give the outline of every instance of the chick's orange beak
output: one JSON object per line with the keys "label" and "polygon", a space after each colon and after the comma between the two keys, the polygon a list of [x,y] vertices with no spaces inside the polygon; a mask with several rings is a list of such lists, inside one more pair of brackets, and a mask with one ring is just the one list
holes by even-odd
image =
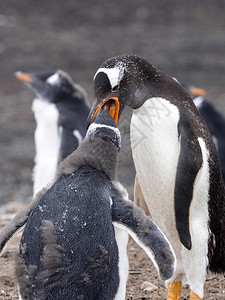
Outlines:
{"label": "chick's orange beak", "polygon": [[120,104],[119,103],[118,97],[113,97],[111,98],[106,100],[98,107],[93,116],[90,122],[90,124],[92,123],[96,116],[102,108],[105,104],[106,105],[109,112],[109,113],[114,120],[117,126],[118,123],[119,111]]}

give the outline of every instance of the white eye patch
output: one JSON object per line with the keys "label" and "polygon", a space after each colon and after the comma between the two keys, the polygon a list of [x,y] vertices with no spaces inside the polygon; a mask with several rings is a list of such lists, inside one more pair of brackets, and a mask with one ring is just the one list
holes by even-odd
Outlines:
{"label": "white eye patch", "polygon": [[120,82],[123,77],[125,68],[124,67],[120,65],[117,65],[113,68],[99,68],[96,73],[94,77],[94,80],[98,73],[102,72],[106,74],[109,80],[111,87],[111,89],[115,88]]}
{"label": "white eye patch", "polygon": [[96,73],[94,77],[94,78],[96,77],[98,73],[102,72],[106,74],[110,82],[111,88],[113,89],[117,84],[118,86],[119,80],[119,76],[120,70],[116,68],[107,69],[105,68],[100,68]]}
{"label": "white eye patch", "polygon": [[46,82],[52,85],[58,85],[60,82],[59,75],[60,74],[56,73],[54,74],[48,78]]}

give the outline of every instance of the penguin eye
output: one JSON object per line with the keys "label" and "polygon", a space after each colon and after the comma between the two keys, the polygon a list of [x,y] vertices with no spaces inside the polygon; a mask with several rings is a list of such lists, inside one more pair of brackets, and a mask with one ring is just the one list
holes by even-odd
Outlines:
{"label": "penguin eye", "polygon": [[116,92],[119,88],[120,87],[119,84],[117,85],[112,88],[112,92]]}

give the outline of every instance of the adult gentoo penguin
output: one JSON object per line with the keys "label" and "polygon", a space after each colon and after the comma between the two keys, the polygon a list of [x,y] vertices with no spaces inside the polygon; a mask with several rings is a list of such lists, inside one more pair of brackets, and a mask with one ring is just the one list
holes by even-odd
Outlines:
{"label": "adult gentoo penguin", "polygon": [[82,140],[86,132],[86,121],[89,111],[86,93],[80,85],[74,83],[70,76],[62,70],[55,72],[42,72],[30,73],[16,72],[16,77],[24,82],[27,86],[33,90],[36,96],[32,104],[32,108],[36,122],[36,127],[34,135],[36,153],[33,177],[34,182],[33,191],[34,195],[53,179],[55,175],[59,161],[63,159],[75,150]]}
{"label": "adult gentoo penguin", "polygon": [[133,110],[130,127],[132,153],[141,189],[153,219],[168,238],[175,252],[177,260],[177,266],[172,278],[166,282],[168,286],[168,299],[180,299],[182,282],[187,282],[191,288],[190,299],[202,299],[204,294],[204,286],[207,270],[217,273],[225,272],[225,191],[216,150],[210,134],[203,120],[189,95],[179,83],[154,67],[146,60],[135,55],[123,55],[109,59],[101,65],[94,76],[94,84],[95,98],[89,117],[90,124],[104,104],[107,106],[110,113],[117,122],[125,105],[130,106]]}
{"label": "adult gentoo penguin", "polygon": [[172,276],[175,265],[175,257],[168,241],[151,219],[144,215],[141,209],[128,200],[126,191],[116,179],[117,153],[120,147],[120,134],[114,121],[109,114],[107,109],[102,109],[95,121],[90,127],[85,138],[76,151],[71,154],[60,164],[56,180],[51,187],[40,192],[27,215],[26,225],[21,239],[20,248],[16,263],[16,271],[19,283],[20,299],[71,300],[69,299],[121,300],[125,298],[125,292],[128,273],[128,261],[126,251],[127,231],[145,251],[154,263],[161,277],[166,280]]}

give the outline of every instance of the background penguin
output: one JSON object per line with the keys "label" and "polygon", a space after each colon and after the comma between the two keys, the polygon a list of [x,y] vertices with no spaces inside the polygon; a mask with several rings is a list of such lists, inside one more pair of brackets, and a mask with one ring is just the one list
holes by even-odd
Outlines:
{"label": "background penguin", "polygon": [[60,165],[56,180],[48,190],[44,189],[34,200],[32,209],[26,211],[26,224],[21,241],[19,254],[17,258],[16,268],[19,284],[20,299],[61,299],[90,299],[108,300],[115,299],[119,300],[124,299],[128,270],[128,264],[126,252],[127,237],[126,230],[146,252],[155,265],[162,279],[167,279],[172,276],[175,265],[175,260],[172,248],[164,235],[152,221],[143,214],[142,210],[129,201],[126,192],[119,183],[115,181],[117,158],[117,153],[120,147],[120,135],[115,123],[106,109],[102,109],[95,121],[90,127],[85,138],[76,151],[66,158]]}
{"label": "background penguin", "polygon": [[33,101],[32,108],[36,122],[36,127],[34,135],[36,153],[33,177],[34,182],[33,191],[34,195],[53,179],[56,173],[58,162],[66,157],[75,150],[82,140],[86,132],[86,121],[89,111],[86,92],[79,85],[74,83],[69,75],[60,70],[56,72],[47,72],[27,73],[17,72],[16,77],[24,82],[30,88],[34,91],[36,97]]}
{"label": "background penguin", "polygon": [[190,299],[202,299],[204,292],[204,285],[207,269],[217,273],[225,272],[225,190],[216,150],[210,134],[203,120],[188,93],[173,79],[155,68],[147,61],[135,55],[123,55],[109,59],[103,63],[96,73],[94,79],[95,100],[89,116],[90,123],[105,104],[112,117],[117,122],[125,105],[130,106],[133,110],[130,128],[132,153],[141,189],[153,219],[165,234],[171,243],[177,257],[177,266],[173,277],[168,282],[168,299],[179,299],[181,294],[181,282],[187,281],[191,289]]}

